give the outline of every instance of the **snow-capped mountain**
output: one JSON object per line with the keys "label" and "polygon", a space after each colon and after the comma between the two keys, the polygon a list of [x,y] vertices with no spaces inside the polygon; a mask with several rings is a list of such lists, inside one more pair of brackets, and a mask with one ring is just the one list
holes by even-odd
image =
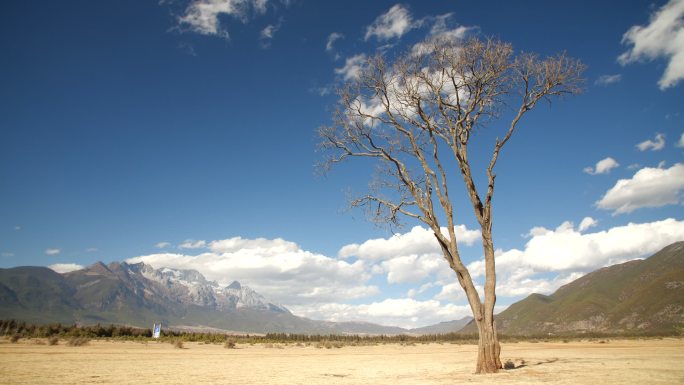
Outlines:
{"label": "snow-capped mountain", "polygon": [[195,270],[172,269],[167,267],[156,269],[143,263],[136,264],[124,264],[132,271],[138,272],[147,279],[160,285],[176,297],[183,303],[209,307],[223,311],[227,311],[246,308],[289,313],[289,310],[281,305],[272,303],[251,288],[241,285],[238,281],[234,281],[229,285],[223,288],[214,281],[208,281],[202,274]]}
{"label": "snow-capped mountain", "polygon": [[189,330],[206,327],[245,333],[263,333],[272,332],[325,334],[346,333],[374,333],[395,334],[407,331],[401,328],[354,322],[338,323],[312,320],[294,315],[284,306],[271,302],[252,289],[235,281],[223,287],[216,282],[210,281],[197,271],[165,268],[156,269],[143,263],[131,264],[123,262],[113,262],[107,265],[98,262],[81,270],[60,274],[44,267],[20,267],[9,269],[0,269],[0,313],[2,317],[37,323],[55,322],[85,324],[115,324],[145,327],[161,322],[165,325]]}

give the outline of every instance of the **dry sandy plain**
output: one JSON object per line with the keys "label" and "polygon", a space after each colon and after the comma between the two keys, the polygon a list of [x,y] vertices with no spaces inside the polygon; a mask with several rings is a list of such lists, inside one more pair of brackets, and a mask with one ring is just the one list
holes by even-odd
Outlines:
{"label": "dry sandy plain", "polygon": [[524,360],[524,366],[492,375],[473,375],[476,346],[455,344],[350,346],[330,349],[291,345],[281,348],[270,348],[264,345],[238,345],[238,349],[226,349],[221,345],[186,343],[183,350],[166,343],[91,341],[88,346],[69,347],[62,340],[58,346],[39,345],[35,340],[22,340],[14,344],[0,339],[0,383],[5,384],[392,384],[449,384],[460,383],[533,384],[539,383],[560,384],[684,384],[684,339],[665,339],[624,341],[612,340],[602,344],[597,341],[573,342],[508,343],[502,345],[502,360],[511,359],[518,365]]}

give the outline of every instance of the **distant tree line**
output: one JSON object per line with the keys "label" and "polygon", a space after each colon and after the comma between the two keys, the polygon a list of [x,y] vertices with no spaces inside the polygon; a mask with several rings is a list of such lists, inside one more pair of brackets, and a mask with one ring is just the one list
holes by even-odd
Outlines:
{"label": "distant tree line", "polygon": [[[372,335],[275,333],[234,335],[230,334],[190,332],[167,329],[162,329],[161,341],[174,341],[181,340],[186,342],[223,343],[229,339],[234,342],[244,344],[267,343],[304,343],[337,342],[349,345],[384,344],[444,343],[473,344],[478,344],[478,335],[457,333],[414,335]],[[18,336],[22,338],[48,338],[52,337],[69,338],[75,337],[105,339],[136,340],[148,340],[152,338],[152,330],[148,328],[139,328],[130,326],[97,324],[87,326],[72,324],[53,323],[38,325],[16,320],[0,320],[0,336]],[[672,333],[656,332],[633,334],[588,332],[584,333],[545,334],[521,336],[513,336],[501,335],[501,339],[506,342],[530,341],[534,342],[554,340],[644,337],[657,337],[672,336]]]}
{"label": "distant tree line", "polygon": [[151,329],[138,328],[129,326],[113,325],[108,325],[104,326],[100,324],[85,326],[81,326],[74,324],[69,325],[60,323],[54,323],[38,325],[15,320],[0,320],[0,335],[19,335],[25,338],[43,338],[55,336],[62,337],[114,338],[124,337],[135,338],[152,338],[152,333]]}

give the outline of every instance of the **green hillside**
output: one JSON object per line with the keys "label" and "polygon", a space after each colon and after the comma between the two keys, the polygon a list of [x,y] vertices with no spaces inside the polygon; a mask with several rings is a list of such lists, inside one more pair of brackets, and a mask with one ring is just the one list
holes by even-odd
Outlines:
{"label": "green hillside", "polygon": [[[527,335],[545,333],[605,332],[610,333],[673,333],[677,327],[684,325],[684,242],[679,242],[666,247],[648,259],[631,261],[597,270],[582,277],[560,288],[550,296],[533,294],[511,306],[496,317],[499,333],[516,334]],[[475,331],[474,325],[468,325],[463,332]]]}

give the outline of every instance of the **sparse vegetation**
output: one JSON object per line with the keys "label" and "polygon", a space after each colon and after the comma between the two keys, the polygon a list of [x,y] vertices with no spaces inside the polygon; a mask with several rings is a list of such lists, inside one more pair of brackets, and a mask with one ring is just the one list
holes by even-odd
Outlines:
{"label": "sparse vegetation", "polygon": [[517,368],[516,367],[515,364],[512,360],[508,359],[510,360],[505,361],[504,365],[504,369],[508,370]]}
{"label": "sparse vegetation", "polygon": [[173,344],[174,348],[183,349],[184,347],[184,345],[183,340],[179,339],[177,339],[173,341]]}
{"label": "sparse vegetation", "polygon": [[58,345],[59,343],[59,338],[56,336],[50,336],[47,341],[50,346]]}
{"label": "sparse vegetation", "polygon": [[[340,348],[346,346],[366,346],[383,344],[401,344],[408,346],[433,343],[438,344],[475,345],[479,342],[476,334],[453,333],[442,334],[412,335],[338,335],[271,333],[263,335],[229,335],[218,333],[181,332],[167,329],[159,340],[152,340],[151,330],[124,326],[109,325],[105,326],[100,325],[84,326],[54,324],[42,325],[34,325],[12,320],[0,320],[0,336],[5,336],[11,341],[17,341],[22,338],[47,338],[50,346],[53,339],[57,345],[60,338],[67,341],[76,337],[88,339],[102,339],[110,341],[134,341],[143,343],[151,341],[156,341],[174,344],[178,341],[217,344],[229,348],[230,343],[255,345],[261,343],[264,347],[277,348],[274,344],[291,344],[297,346],[311,346],[321,349]],[[630,339],[672,337],[682,337],[677,333],[657,333],[647,332],[628,334],[588,332],[579,334],[568,333],[551,336],[547,334],[521,336],[517,335],[499,335],[500,340],[510,344],[524,341],[533,343],[542,342],[555,342],[588,341],[596,343],[608,343],[610,338]]]}
{"label": "sparse vegetation", "polygon": [[235,349],[236,347],[236,342],[234,338],[229,338],[225,340],[224,348],[231,349]]}

